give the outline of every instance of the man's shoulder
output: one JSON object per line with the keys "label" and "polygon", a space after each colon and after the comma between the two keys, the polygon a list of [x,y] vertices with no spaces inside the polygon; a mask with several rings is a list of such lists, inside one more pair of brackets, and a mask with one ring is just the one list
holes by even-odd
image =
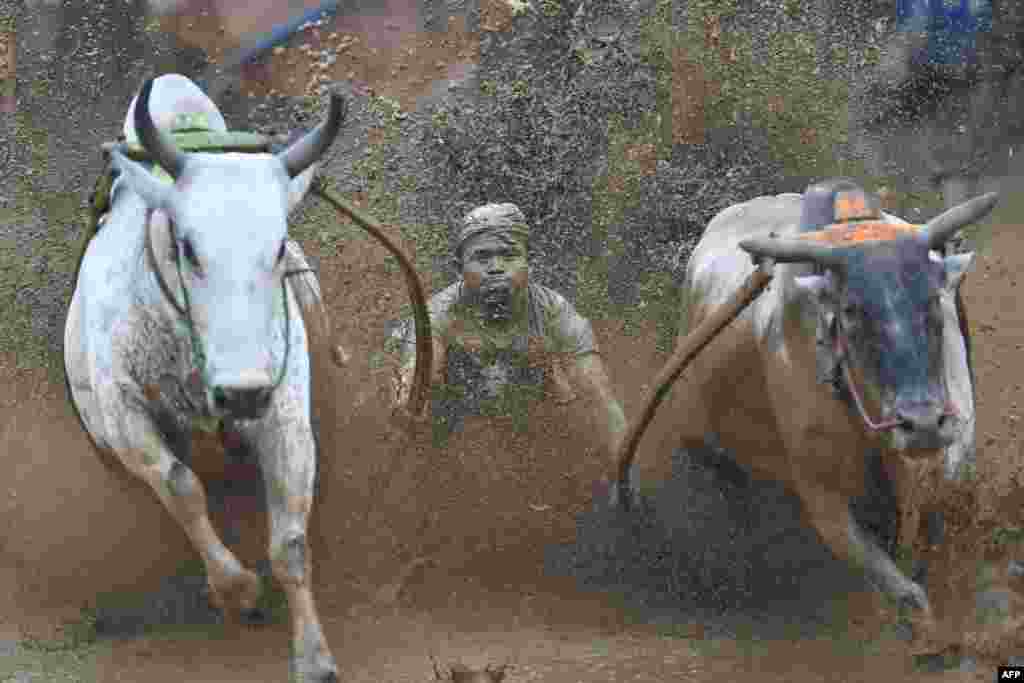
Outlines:
{"label": "man's shoulder", "polygon": [[580,355],[598,350],[590,321],[580,314],[576,309],[564,296],[552,289],[544,286],[531,284],[532,309],[536,312],[531,315],[531,327],[544,338],[551,348],[576,355]]}
{"label": "man's shoulder", "polygon": [[457,302],[459,297],[462,283],[458,280],[445,288],[437,292],[430,297],[428,303],[432,309],[435,307],[447,309]]}
{"label": "man's shoulder", "polygon": [[447,287],[431,296],[427,305],[431,318],[437,323],[447,319],[456,313],[457,305],[459,303],[462,293],[462,285],[461,281],[456,281]]}
{"label": "man's shoulder", "polygon": [[547,312],[565,313],[577,316],[582,317],[574,307],[571,302],[558,292],[544,285],[530,283],[531,296],[538,305]]}
{"label": "man's shoulder", "polygon": [[[436,335],[443,334],[450,322],[450,318],[454,314],[453,308],[458,302],[461,292],[461,281],[457,281],[444,289],[430,296],[427,302],[427,307],[432,329],[432,334]],[[395,322],[391,334],[407,341],[415,337],[415,317],[407,317]]]}

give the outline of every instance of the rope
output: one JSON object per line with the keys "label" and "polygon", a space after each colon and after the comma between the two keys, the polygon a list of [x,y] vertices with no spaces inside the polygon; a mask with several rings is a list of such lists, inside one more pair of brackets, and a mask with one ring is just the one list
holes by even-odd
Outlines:
{"label": "rope", "polygon": [[717,308],[683,339],[677,344],[675,352],[652,383],[652,390],[645,398],[639,416],[631,423],[615,457],[616,467],[616,480],[614,485],[618,488],[620,504],[627,510],[630,506],[630,469],[644,432],[653,418],[658,407],[667,395],[672,385],[687,367],[714,338],[754,301],[772,280],[774,263],[772,259],[763,259],[756,270],[751,273],[732,297]]}
{"label": "rope", "polygon": [[412,415],[418,415],[422,412],[426,399],[427,389],[430,385],[433,357],[431,329],[424,288],[409,257],[385,232],[382,226],[374,220],[364,215],[332,189],[324,178],[318,177],[314,183],[313,189],[316,194],[332,205],[341,213],[345,214],[379,241],[398,261],[407,281],[413,306],[416,332],[416,362],[414,380],[406,408]]}
{"label": "rope", "polygon": [[[416,334],[416,371],[408,402],[404,409],[415,415],[422,413],[431,376],[433,358],[431,329],[424,288],[408,255],[385,232],[381,225],[358,210],[334,191],[323,177],[317,177],[313,185],[314,192],[373,236],[397,259],[406,279],[413,306]],[[187,325],[193,352],[200,365],[205,358],[202,343],[192,321],[191,308],[181,269],[180,255],[175,250],[175,260],[185,305],[180,304],[161,274],[153,249],[148,226],[151,210],[147,215],[146,238],[147,254],[161,290],[165,297]],[[285,309],[285,352],[283,362],[273,388],[277,388],[284,379],[290,354],[290,310],[288,306],[286,278],[307,272],[317,272],[312,267],[287,271],[282,278],[282,298]],[[99,219],[107,205],[102,201],[96,202],[107,175],[106,171],[94,190],[92,220],[85,236],[75,275],[76,282],[87,244],[99,229]],[[131,156],[146,153],[129,148],[123,143],[106,143],[101,147],[105,156],[115,149]]]}

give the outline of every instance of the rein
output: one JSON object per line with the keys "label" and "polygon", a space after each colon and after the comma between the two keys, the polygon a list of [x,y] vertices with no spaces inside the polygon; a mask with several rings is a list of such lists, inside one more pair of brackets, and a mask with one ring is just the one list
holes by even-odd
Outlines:
{"label": "rein", "polygon": [[[833,348],[838,364],[842,366],[842,377],[845,382],[845,387],[852,397],[855,405],[864,423],[868,430],[875,433],[889,430],[901,425],[903,421],[897,418],[892,418],[876,422],[869,416],[856,383],[853,380],[850,364],[846,360],[848,356],[848,349],[843,337],[839,322],[839,317],[836,315],[835,322],[834,341]],[[959,417],[948,396],[948,390],[943,416],[948,417]]]}
{"label": "rein", "polygon": [[[410,259],[403,248],[388,236],[380,224],[364,215],[337,193],[323,177],[316,177],[311,189],[314,193],[361,227],[382,244],[397,260],[406,278],[413,306],[416,335],[416,360],[415,373],[407,404],[403,407],[413,414],[422,413],[430,384],[433,356],[431,327],[424,288]],[[180,254],[175,248],[175,261],[185,300],[183,306],[178,302],[160,271],[151,241],[149,222],[152,216],[151,209],[146,216],[146,247],[148,258],[162,293],[188,326],[193,355],[201,362],[206,356],[193,323],[188,295],[181,272]],[[268,146],[266,139],[254,134],[228,133],[221,134],[199,131],[202,138],[194,140],[179,140],[179,147],[191,151],[208,150],[266,153]],[[288,307],[286,278],[305,272],[316,272],[311,267],[285,271],[282,281],[282,298],[285,309],[285,355],[279,375],[272,388],[276,389],[284,379],[290,352],[290,311]],[[109,188],[102,177],[93,195],[93,221],[83,240],[84,245],[97,232],[99,216],[109,207]],[[145,149],[120,141],[101,145],[105,156],[116,150],[136,161],[151,161]],[[76,279],[85,251],[83,246],[76,271]],[[175,226],[171,223],[172,236]]]}

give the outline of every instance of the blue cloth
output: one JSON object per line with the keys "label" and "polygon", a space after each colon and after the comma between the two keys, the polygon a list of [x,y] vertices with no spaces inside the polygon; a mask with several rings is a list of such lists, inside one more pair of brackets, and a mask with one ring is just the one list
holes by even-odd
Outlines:
{"label": "blue cloth", "polygon": [[[253,61],[277,46],[286,43],[299,29],[304,24],[314,22],[337,13],[338,0],[324,0],[319,7],[310,9],[285,23],[273,27],[271,31],[254,38],[236,52],[232,57],[225,61],[223,68],[225,72],[236,69],[249,62]],[[207,78],[201,78],[196,80],[203,92],[208,92],[210,84]]]}
{"label": "blue cloth", "polygon": [[992,13],[991,0],[897,0],[897,30],[908,32],[923,32],[927,34],[927,41],[923,51],[913,56],[915,62],[921,64],[956,66],[970,66],[977,62],[977,33],[992,30]]}

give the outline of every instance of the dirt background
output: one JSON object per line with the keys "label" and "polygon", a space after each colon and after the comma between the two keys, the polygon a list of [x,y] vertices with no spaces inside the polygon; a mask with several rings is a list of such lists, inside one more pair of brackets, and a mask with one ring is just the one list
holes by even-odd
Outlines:
{"label": "dirt background", "polygon": [[[315,576],[321,616],[345,681],[424,681],[432,678],[430,658],[473,666],[513,662],[509,681],[733,680],[750,671],[777,681],[914,680],[907,649],[890,610],[830,555],[801,523],[792,498],[769,482],[755,482],[676,456],[649,516],[621,519],[593,506],[593,484],[600,475],[583,406],[534,405],[526,433],[501,420],[471,422],[443,448],[434,445],[428,428],[404,438],[386,427],[389,362],[375,354],[408,295],[378,245],[355,237],[340,242],[306,241],[332,312],[335,338],[353,355],[344,369],[318,361],[315,406],[321,441],[321,485],[313,527]],[[210,615],[186,608],[185,628],[51,649],[37,644],[69,639],[66,624],[82,621],[82,611],[167,593],[167,577],[194,574],[195,556],[183,535],[144,486],[104,467],[91,450],[64,397],[64,387],[41,370],[17,370],[14,357],[0,363],[0,680],[199,681],[285,680],[287,652],[286,621],[242,630],[200,623]],[[995,664],[1023,651],[1016,640],[1019,586],[1004,571],[1016,549],[991,547],[993,529],[1024,526],[1021,510],[1024,313],[1017,304],[1024,253],[1020,208],[1012,199],[1023,178],[1009,175],[984,181],[1007,198],[985,230],[980,257],[964,285],[973,337],[978,397],[978,481],[969,523],[960,524],[928,579],[937,609],[950,631],[966,634],[975,670],[929,674],[926,680],[991,681]],[[403,25],[409,7],[396,4],[347,28],[379,39],[354,45],[332,73],[357,95],[368,87],[414,109],[471,80],[479,42],[457,28],[445,35],[446,59],[406,59],[403,70],[392,67],[399,41],[380,39],[448,18],[440,12]],[[610,374],[628,416],[635,414],[647,385],[668,357],[656,349],[656,322],[611,320],[594,325]],[[310,84],[309,67],[284,68],[288,55],[280,54],[281,64],[250,73],[241,86],[298,95]],[[223,33],[201,24],[164,29],[199,48],[227,45],[253,27],[243,22]],[[265,557],[265,519],[256,512],[246,515],[239,556],[252,567]],[[983,629],[972,622],[979,592],[1008,604],[1009,618]],[[215,484],[224,466],[218,448],[207,444],[198,459],[205,480]],[[363,126],[354,126],[338,144],[347,150],[374,136]],[[478,19],[500,29],[512,20],[498,5]],[[203,601],[195,583],[167,599],[182,604]]]}

